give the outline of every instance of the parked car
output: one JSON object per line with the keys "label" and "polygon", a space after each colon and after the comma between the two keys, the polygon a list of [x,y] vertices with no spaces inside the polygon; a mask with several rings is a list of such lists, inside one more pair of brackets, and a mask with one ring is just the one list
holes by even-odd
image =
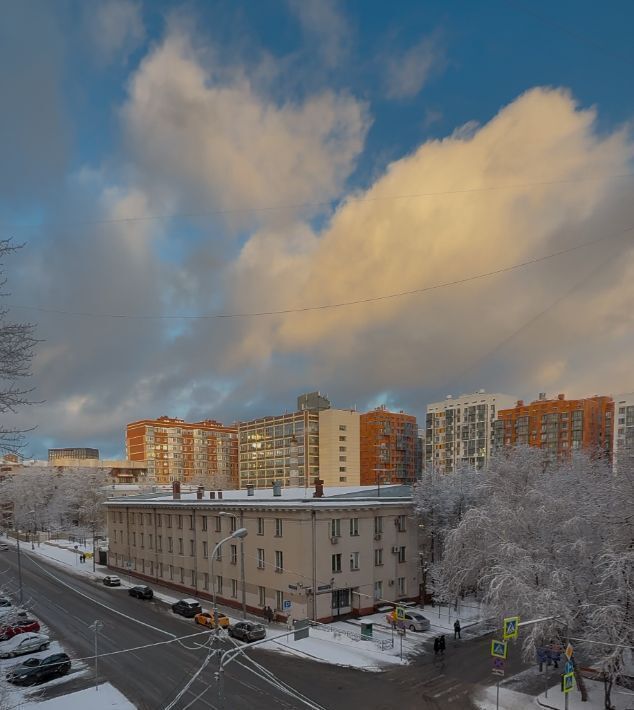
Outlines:
{"label": "parked car", "polygon": [[185,617],[189,618],[193,618],[198,614],[202,613],[202,608],[199,602],[193,599],[182,599],[172,605],[172,611]]}
{"label": "parked car", "polygon": [[121,579],[117,576],[112,575],[108,575],[103,578],[103,584],[106,586],[121,586]]}
{"label": "parked car", "polygon": [[143,585],[137,585],[129,589],[129,595],[141,599],[153,599],[153,591],[150,587]]}
{"label": "parked car", "polygon": [[0,608],[5,608],[13,606],[11,600],[6,597],[0,597]]}
{"label": "parked car", "polygon": [[241,621],[228,627],[228,631],[229,635],[247,642],[264,639],[266,636],[266,629],[262,624],[248,621]]}
{"label": "parked car", "polygon": [[[213,612],[203,612],[198,614],[194,618],[196,623],[198,624],[207,626],[211,628],[215,628],[215,622]],[[218,625],[222,628],[227,628],[230,624],[230,619],[224,613],[218,613]]]}
{"label": "parked car", "polygon": [[0,543],[0,551],[8,551],[10,548],[8,544],[4,543]]}
{"label": "parked car", "polygon": [[33,652],[45,650],[50,644],[50,640],[48,636],[44,634],[27,632],[16,636],[6,641],[0,642],[0,658],[8,658]]}
{"label": "parked car", "polygon": [[59,653],[43,658],[29,658],[24,663],[14,666],[7,671],[7,680],[12,683],[19,685],[32,685],[42,683],[52,679],[66,675],[71,670],[71,661],[67,654],[63,653]]}
{"label": "parked car", "polygon": [[27,618],[28,616],[27,612],[24,610],[14,606],[8,606],[6,607],[0,607],[0,624],[4,623],[8,620],[21,620]]}
{"label": "parked car", "polygon": [[0,625],[0,641],[9,639],[17,635],[28,632],[36,632],[40,631],[40,623],[35,619],[28,618],[17,620],[13,623],[5,625]]}
{"label": "parked car", "polygon": [[425,631],[429,630],[431,625],[429,620],[421,614],[415,611],[406,610],[403,619],[397,620],[394,617],[392,612],[386,615],[386,619],[389,625],[396,626],[401,621],[404,627],[412,631]]}

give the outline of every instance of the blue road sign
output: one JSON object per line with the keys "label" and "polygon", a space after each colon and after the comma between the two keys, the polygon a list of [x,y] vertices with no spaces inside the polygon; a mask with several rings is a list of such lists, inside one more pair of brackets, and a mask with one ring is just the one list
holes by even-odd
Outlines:
{"label": "blue road sign", "polygon": [[289,600],[284,600],[283,603],[283,609],[286,610],[290,610],[291,608],[291,601]]}
{"label": "blue road sign", "polygon": [[505,659],[507,656],[507,641],[492,640],[491,645],[491,654],[493,657],[497,657]]}
{"label": "blue road sign", "polygon": [[567,661],[564,667],[564,672],[565,674],[569,674],[574,672],[574,667],[572,662],[571,661]]}
{"label": "blue road sign", "polygon": [[519,629],[519,616],[515,616],[513,617],[508,617],[503,620],[503,637],[505,640],[511,638],[517,638]]}
{"label": "blue road sign", "polygon": [[568,693],[573,689],[574,685],[574,673],[568,673],[563,675],[562,680],[562,690],[564,694]]}

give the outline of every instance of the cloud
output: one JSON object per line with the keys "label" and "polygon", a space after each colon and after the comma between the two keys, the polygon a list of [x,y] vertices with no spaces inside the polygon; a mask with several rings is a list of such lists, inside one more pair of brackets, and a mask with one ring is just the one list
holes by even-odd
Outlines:
{"label": "cloud", "polygon": [[129,99],[122,112],[128,143],[137,169],[154,189],[176,195],[181,204],[231,211],[235,220],[242,207],[262,208],[260,214],[252,213],[248,219],[268,220],[271,215],[267,208],[280,205],[299,205],[329,200],[339,194],[362,149],[369,122],[364,105],[350,96],[324,91],[301,102],[277,103],[258,93],[239,67],[204,66],[185,35],[173,33],[144,60],[131,82]]}
{"label": "cloud", "polygon": [[444,45],[438,32],[423,38],[413,46],[403,52],[392,50],[381,58],[384,66],[384,81],[386,96],[393,99],[401,99],[410,98],[418,95],[434,74],[442,70],[446,63],[446,55]]}
{"label": "cloud", "polygon": [[85,20],[92,47],[100,63],[107,65],[117,62],[121,64],[127,63],[129,57],[142,43],[145,38],[145,30],[142,15],[142,7],[140,2],[129,0],[102,0],[85,8]]}
{"label": "cloud", "polygon": [[[511,265],[634,225],[634,211],[627,201],[624,181],[609,177],[629,172],[634,151],[630,136],[623,130],[604,136],[597,131],[595,110],[581,110],[565,91],[537,88],[519,97],[483,126],[422,144],[414,153],[394,162],[366,192],[351,195],[321,231],[299,223],[284,229],[261,229],[247,242],[232,269],[230,311],[271,310],[341,302],[414,289]],[[224,357],[236,367],[265,362],[273,369],[280,354],[300,356],[307,371],[317,371],[332,393],[340,385],[349,392],[439,389],[445,384],[457,387],[480,386],[475,378],[486,377],[495,383],[495,373],[486,371],[492,362],[507,362],[508,372],[498,368],[498,382],[504,377],[513,390],[530,391],[544,377],[550,384],[575,383],[581,372],[566,352],[584,349],[584,366],[599,367],[595,378],[606,387],[623,388],[611,379],[604,339],[631,347],[634,306],[632,235],[531,267],[418,297],[401,298],[365,305],[248,320]],[[456,376],[562,296],[563,301],[499,354],[493,353],[461,382]],[[591,271],[597,261],[614,252],[614,259],[597,273]],[[419,193],[441,193],[431,197],[404,197]],[[601,333],[601,340],[589,342],[589,333]],[[576,283],[581,288],[564,298]]]}
{"label": "cloud", "polygon": [[341,5],[332,0],[288,0],[289,7],[297,18],[307,39],[311,40],[324,65],[329,68],[333,68],[338,65],[346,53],[351,41],[352,31],[341,10]]}

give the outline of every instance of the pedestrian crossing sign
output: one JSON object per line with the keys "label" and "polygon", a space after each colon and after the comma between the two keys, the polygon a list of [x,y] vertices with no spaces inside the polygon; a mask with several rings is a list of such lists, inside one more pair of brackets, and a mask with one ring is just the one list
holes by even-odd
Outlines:
{"label": "pedestrian crossing sign", "polygon": [[518,637],[519,625],[520,619],[518,615],[513,617],[508,617],[503,620],[503,637],[505,640],[510,638],[514,639]]}
{"label": "pedestrian crossing sign", "polygon": [[562,691],[566,694],[570,692],[573,688],[574,684],[574,673],[565,673],[562,678]]}
{"label": "pedestrian crossing sign", "polygon": [[506,641],[492,640],[491,645],[491,656],[499,658],[506,659],[507,655],[507,647],[508,645]]}
{"label": "pedestrian crossing sign", "polygon": [[398,620],[405,620],[406,612],[405,613],[405,608],[398,605],[395,609],[395,619]]}

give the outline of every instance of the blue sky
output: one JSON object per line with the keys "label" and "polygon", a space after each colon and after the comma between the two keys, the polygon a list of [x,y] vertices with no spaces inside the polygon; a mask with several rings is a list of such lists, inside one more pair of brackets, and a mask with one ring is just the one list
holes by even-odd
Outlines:
{"label": "blue sky", "polygon": [[[336,405],[366,407],[382,399],[422,417],[426,403],[451,391],[487,388],[529,398],[545,388],[579,395],[632,390],[634,382],[621,354],[631,345],[630,226],[634,221],[626,192],[631,189],[634,50],[631,41],[634,7],[630,2],[524,2],[520,0],[388,3],[368,1],[167,2],[131,0],[7,3],[0,38],[3,163],[0,167],[0,217],[8,233],[28,243],[9,265],[12,317],[34,320],[43,341],[35,360],[33,383],[45,403],[18,415],[20,426],[37,426],[27,453],[42,457],[48,445],[97,445],[109,456],[121,455],[126,421],[168,413],[230,420],[292,408],[296,392],[316,388],[328,393]],[[614,243],[554,258],[541,266],[426,296],[305,315],[217,320],[146,319],[142,317],[278,310],[373,297],[494,270],[615,232],[625,234]],[[593,273],[593,265],[613,247],[614,259]],[[601,347],[588,344],[588,333],[600,334]],[[574,287],[585,272],[589,283]]]}

